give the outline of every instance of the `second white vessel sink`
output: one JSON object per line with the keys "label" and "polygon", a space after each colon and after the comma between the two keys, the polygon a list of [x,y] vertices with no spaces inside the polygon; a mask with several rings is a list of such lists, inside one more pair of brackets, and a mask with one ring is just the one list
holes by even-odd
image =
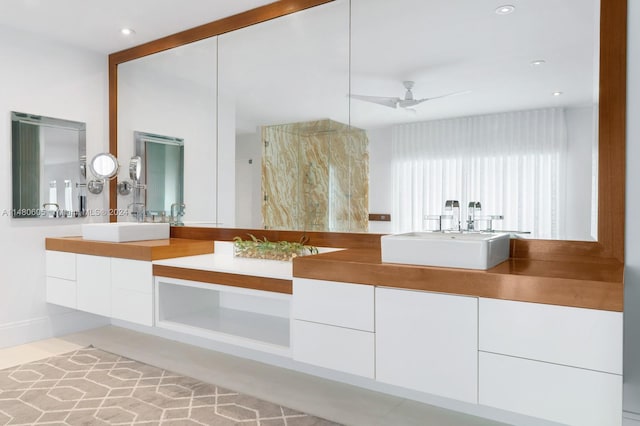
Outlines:
{"label": "second white vessel sink", "polygon": [[415,232],[381,236],[382,262],[399,263],[418,265],[486,270],[508,259],[510,235],[505,233],[471,233]]}
{"label": "second white vessel sink", "polygon": [[116,222],[112,223],[95,223],[82,225],[82,235],[83,239],[99,241],[114,242],[124,242],[148,240],[165,239],[169,238],[170,231],[170,227],[168,223],[148,223],[126,222]]}

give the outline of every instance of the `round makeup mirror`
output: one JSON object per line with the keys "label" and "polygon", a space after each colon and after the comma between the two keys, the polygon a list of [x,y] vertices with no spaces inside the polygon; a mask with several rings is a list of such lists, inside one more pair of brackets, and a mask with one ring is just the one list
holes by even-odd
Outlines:
{"label": "round makeup mirror", "polygon": [[96,177],[100,179],[110,179],[116,176],[118,171],[119,167],[117,160],[112,154],[108,153],[100,153],[93,157],[89,165],[92,174]]}
{"label": "round makeup mirror", "polygon": [[129,168],[129,173],[130,179],[135,180],[133,181],[138,181],[140,180],[142,165],[142,160],[140,156],[133,156],[130,161]]}

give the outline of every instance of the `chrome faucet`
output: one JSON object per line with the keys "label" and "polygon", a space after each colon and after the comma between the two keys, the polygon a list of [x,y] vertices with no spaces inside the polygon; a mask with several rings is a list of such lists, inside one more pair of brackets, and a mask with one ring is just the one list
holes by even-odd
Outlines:
{"label": "chrome faucet", "polygon": [[468,208],[467,213],[468,217],[467,222],[467,231],[475,231],[475,223],[477,219],[477,214],[481,212],[482,209],[480,201],[472,201],[468,203]]}
{"label": "chrome faucet", "polygon": [[184,224],[181,220],[181,218],[186,213],[184,213],[186,206],[184,203],[173,203],[171,206],[171,215],[170,224],[174,226],[184,226]]}
{"label": "chrome faucet", "polygon": [[[139,222],[144,222],[145,216],[145,204],[140,202],[135,202],[128,205],[127,210],[131,210],[131,214],[136,216],[136,221]],[[130,208],[134,207],[134,209]]]}
{"label": "chrome faucet", "polygon": [[445,216],[449,214],[452,218],[452,222],[450,230],[457,231],[461,231],[460,220],[460,204],[458,200],[446,200],[444,208]]}

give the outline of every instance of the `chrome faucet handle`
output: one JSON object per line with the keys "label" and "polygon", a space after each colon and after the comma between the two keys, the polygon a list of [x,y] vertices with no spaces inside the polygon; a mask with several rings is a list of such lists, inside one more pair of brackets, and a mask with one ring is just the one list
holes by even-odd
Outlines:
{"label": "chrome faucet handle", "polygon": [[172,203],[170,212],[171,216],[170,223],[175,226],[182,226],[185,224],[179,219],[185,214],[184,211],[186,209],[186,205],[183,203]]}

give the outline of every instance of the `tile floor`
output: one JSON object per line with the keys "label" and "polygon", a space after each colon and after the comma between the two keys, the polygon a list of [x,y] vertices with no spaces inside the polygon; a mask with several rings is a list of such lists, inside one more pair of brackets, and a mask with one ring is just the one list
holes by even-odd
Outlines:
{"label": "tile floor", "polygon": [[486,426],[503,424],[368,390],[208,350],[117,327],[109,326],[66,336],[0,350],[0,369],[68,352],[92,345],[101,349],[250,395],[340,423],[357,426],[423,426],[427,425],[448,426]]}

